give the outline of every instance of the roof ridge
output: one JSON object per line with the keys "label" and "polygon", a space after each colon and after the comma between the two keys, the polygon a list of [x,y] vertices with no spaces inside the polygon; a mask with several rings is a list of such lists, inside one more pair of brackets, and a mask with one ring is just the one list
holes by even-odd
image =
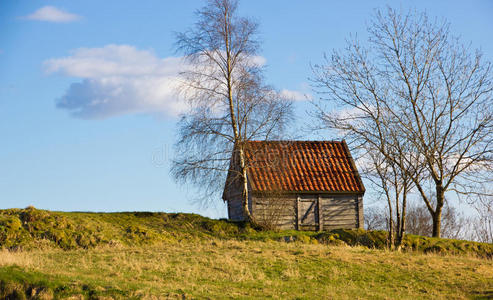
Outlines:
{"label": "roof ridge", "polygon": [[343,140],[251,140],[249,141],[245,141],[248,143],[288,143],[290,142],[297,143],[342,143],[345,141]]}

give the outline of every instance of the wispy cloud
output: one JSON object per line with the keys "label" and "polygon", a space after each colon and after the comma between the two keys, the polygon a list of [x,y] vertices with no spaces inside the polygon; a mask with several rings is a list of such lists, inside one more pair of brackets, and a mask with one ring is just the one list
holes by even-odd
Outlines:
{"label": "wispy cloud", "polygon": [[80,19],[81,17],[75,14],[70,13],[57,8],[52,6],[45,6],[40,8],[31,14],[21,18],[32,20],[51,22],[64,23],[76,21]]}
{"label": "wispy cloud", "polygon": [[309,93],[304,93],[299,91],[293,90],[284,89],[280,91],[281,95],[281,96],[291,100],[294,101],[298,101],[311,100],[312,98],[311,94]]}

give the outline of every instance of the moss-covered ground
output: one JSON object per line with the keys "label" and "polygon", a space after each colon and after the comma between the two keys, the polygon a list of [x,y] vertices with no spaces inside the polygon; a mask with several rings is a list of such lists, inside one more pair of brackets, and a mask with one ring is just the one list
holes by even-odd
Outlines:
{"label": "moss-covered ground", "polygon": [[328,232],[264,231],[254,228],[248,224],[209,219],[198,215],[134,212],[116,213],[52,212],[29,207],[25,209],[7,209],[0,212],[0,298],[21,299],[43,299],[62,298],[83,299],[172,298],[227,299],[231,298],[322,299],[331,298],[354,299],[485,298],[493,297],[493,245],[458,240],[438,239],[407,235],[401,252],[385,250],[385,231],[339,230]]}

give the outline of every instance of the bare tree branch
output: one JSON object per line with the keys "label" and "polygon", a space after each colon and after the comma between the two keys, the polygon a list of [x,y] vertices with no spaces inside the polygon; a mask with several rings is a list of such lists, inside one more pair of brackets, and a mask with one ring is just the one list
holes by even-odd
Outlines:
{"label": "bare tree branch", "polygon": [[[322,98],[315,106],[315,113],[325,128],[336,130],[358,149],[370,150],[383,156],[386,165],[395,165],[419,193],[433,220],[433,236],[440,236],[442,210],[448,191],[461,190],[470,179],[469,175],[475,171],[491,169],[493,162],[493,85],[491,75],[491,64],[484,61],[479,51],[473,52],[449,33],[449,24],[445,21],[430,20],[426,14],[413,12],[402,15],[389,7],[385,12],[378,11],[368,30],[369,36],[368,47],[362,47],[357,40],[350,40],[344,52],[334,51],[330,57],[325,56],[325,64],[313,66],[313,86]],[[328,110],[324,103],[332,106]],[[427,187],[431,182],[433,189]]]}
{"label": "bare tree branch", "polygon": [[[202,192],[200,200],[204,206],[215,200],[222,190],[227,174],[232,174],[234,179],[242,182],[243,205],[246,220],[251,220],[246,174],[249,163],[244,151],[245,143],[250,140],[261,140],[278,138],[285,128],[287,120],[291,117],[291,102],[281,97],[279,92],[264,83],[263,68],[258,61],[259,43],[257,39],[258,24],[249,19],[237,15],[237,0],[209,0],[206,6],[197,12],[197,21],[194,27],[186,32],[177,34],[177,50],[185,55],[185,59],[191,67],[182,73],[181,94],[190,106],[189,111],[183,115],[178,125],[180,138],[176,144],[176,156],[173,162],[172,173],[179,182],[193,184]],[[234,169],[230,163],[231,157],[239,159],[240,169]]]}

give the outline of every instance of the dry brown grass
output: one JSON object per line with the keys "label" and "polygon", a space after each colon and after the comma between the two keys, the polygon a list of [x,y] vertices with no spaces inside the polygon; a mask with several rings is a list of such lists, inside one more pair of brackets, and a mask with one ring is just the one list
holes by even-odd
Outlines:
{"label": "dry brown grass", "polygon": [[13,252],[6,249],[1,249],[0,252],[0,267],[5,266],[11,266],[13,265],[21,267],[31,267],[35,258],[36,257],[31,254],[33,253],[23,252]]}
{"label": "dry brown grass", "polygon": [[368,249],[363,247],[331,246],[313,244],[209,239],[197,239],[182,242],[145,247],[105,247],[89,250],[44,250],[25,252],[0,251],[0,266],[16,265],[29,272],[38,272],[50,278],[61,278],[70,284],[89,284],[103,294],[107,291],[118,290],[124,295],[140,298],[155,296],[168,297],[185,295],[202,298],[248,298],[271,297],[279,299],[300,297],[308,299],[332,297],[344,299],[355,298],[465,298],[478,293],[487,293],[493,289],[493,261],[470,257],[443,256],[430,254],[404,253]]}

